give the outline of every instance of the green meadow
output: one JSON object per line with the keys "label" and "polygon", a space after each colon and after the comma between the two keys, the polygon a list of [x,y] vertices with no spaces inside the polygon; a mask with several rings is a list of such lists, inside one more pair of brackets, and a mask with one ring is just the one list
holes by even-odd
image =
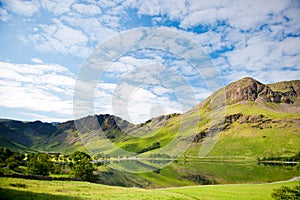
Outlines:
{"label": "green meadow", "polygon": [[124,200],[129,199],[195,199],[211,200],[216,199],[249,200],[247,199],[264,200],[271,199],[271,194],[274,189],[283,186],[296,186],[300,181],[283,182],[260,184],[242,184],[199,186],[180,187],[176,188],[156,189],[149,190],[136,188],[132,188],[116,187],[90,183],[86,182],[68,181],[47,181],[29,180],[14,178],[0,178],[0,199],[38,199],[42,200],[46,199],[51,200],[68,199],[72,200],[79,199],[120,199]]}

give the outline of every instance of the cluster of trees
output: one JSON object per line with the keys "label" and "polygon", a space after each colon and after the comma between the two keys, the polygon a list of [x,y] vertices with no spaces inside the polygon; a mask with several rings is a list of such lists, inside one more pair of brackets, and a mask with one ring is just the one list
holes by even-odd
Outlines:
{"label": "cluster of trees", "polygon": [[23,160],[25,157],[25,155],[23,154],[17,153],[19,152],[14,152],[9,149],[0,147],[0,167],[7,167],[12,170],[16,170],[18,167],[24,163]]}
{"label": "cluster of trees", "polygon": [[261,161],[275,161],[290,162],[300,162],[300,150],[299,152],[294,155],[295,156],[285,157],[278,157],[280,156],[276,157],[275,156],[273,157],[264,157],[258,160]]}
{"label": "cluster of trees", "polygon": [[281,157],[277,156],[269,157],[257,158],[258,164],[263,164],[274,165],[284,165],[286,161],[287,162],[293,162],[292,165],[295,166],[298,171],[300,171],[300,150],[299,152],[294,155],[295,156],[285,157]]}
{"label": "cluster of trees", "polygon": [[[95,169],[91,162],[92,160],[91,156],[83,152],[77,151],[72,154],[68,156],[65,156],[57,154],[38,153],[34,153],[27,155],[14,152],[6,148],[0,148],[0,164],[1,168],[8,168],[19,173],[18,168],[19,166],[23,166],[27,168],[27,174],[37,175],[48,176],[52,173],[59,174],[62,172],[62,167],[68,166],[70,169],[70,175],[75,178],[78,178],[82,180],[92,182],[96,180],[96,179],[93,173]],[[60,158],[63,157],[63,159]]]}

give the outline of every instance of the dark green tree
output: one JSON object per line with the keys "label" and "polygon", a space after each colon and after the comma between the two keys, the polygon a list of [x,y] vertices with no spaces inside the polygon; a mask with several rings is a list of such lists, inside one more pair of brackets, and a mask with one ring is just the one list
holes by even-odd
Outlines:
{"label": "dark green tree", "polygon": [[15,170],[20,165],[20,161],[19,161],[13,156],[9,157],[7,160],[6,158],[7,167],[12,170]]}
{"label": "dark green tree", "polygon": [[277,200],[299,200],[300,198],[300,183],[299,185],[292,187],[283,186],[279,188],[275,189],[274,190],[272,194],[271,193],[272,198],[276,199]]}
{"label": "dark green tree", "polygon": [[12,156],[13,156],[14,152],[13,152],[9,149],[1,147],[0,148],[0,162],[5,162],[5,160]]}
{"label": "dark green tree", "polygon": [[29,160],[27,163],[28,169],[29,174],[40,175],[48,176],[49,174],[53,169],[54,164],[51,160],[51,159],[50,155],[46,154],[33,154],[29,156]]}
{"label": "dark green tree", "polygon": [[80,178],[81,180],[93,182],[95,181],[95,177],[93,173],[94,169],[95,170],[92,163],[91,162],[92,159],[91,159],[90,155],[87,154],[83,152],[77,151],[69,156],[70,160],[71,174],[76,178]]}

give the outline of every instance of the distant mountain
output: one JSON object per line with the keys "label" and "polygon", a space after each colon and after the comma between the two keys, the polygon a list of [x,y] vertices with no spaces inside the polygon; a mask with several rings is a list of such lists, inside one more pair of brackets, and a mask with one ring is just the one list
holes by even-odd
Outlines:
{"label": "distant mountain", "polygon": [[35,148],[43,145],[47,145],[51,136],[60,131],[56,127],[49,123],[44,123],[40,121],[28,122],[23,122],[14,120],[4,119],[0,119],[0,138],[1,136],[0,142],[1,146],[6,146],[11,148],[13,147],[19,149],[23,149],[30,148],[35,149]]}
{"label": "distant mountain", "polygon": [[[10,147],[22,151],[56,151],[68,153],[77,150],[82,150],[86,148],[95,155],[102,153],[113,155],[118,155],[121,149],[131,152],[146,154],[159,152],[160,148],[165,146],[176,137],[185,139],[192,138],[193,143],[185,154],[191,156],[198,156],[199,150],[210,134],[217,131],[221,134],[218,142],[208,156],[234,155],[239,156],[254,156],[289,155],[299,150],[300,136],[300,80],[280,82],[266,85],[252,78],[247,77],[232,83],[216,92],[189,111],[182,114],[172,114],[151,119],[144,123],[136,125],[113,115],[94,115],[61,123],[25,122],[4,119],[0,120],[0,146]],[[222,105],[226,107],[224,117],[216,120],[211,119],[212,106],[221,107]],[[180,136],[176,135],[181,125],[185,128]],[[105,138],[109,139],[115,146],[109,146]],[[200,115],[198,121],[192,116]],[[194,128],[196,132],[190,131]]]}
{"label": "distant mountain", "polygon": [[75,144],[81,142],[77,136],[79,132],[83,134],[98,130],[101,128],[108,138],[114,138],[118,137],[121,132],[121,128],[125,128],[129,127],[133,125],[126,121],[112,115],[104,114],[106,115],[99,115],[89,116],[76,120],[71,120],[66,122],[60,123],[44,123],[40,121],[30,122],[25,122],[13,120],[5,119],[0,119],[0,145],[12,148],[21,149],[35,150],[50,151],[55,149],[54,146],[59,146],[59,144],[65,144],[73,149],[72,145],[77,145]]}

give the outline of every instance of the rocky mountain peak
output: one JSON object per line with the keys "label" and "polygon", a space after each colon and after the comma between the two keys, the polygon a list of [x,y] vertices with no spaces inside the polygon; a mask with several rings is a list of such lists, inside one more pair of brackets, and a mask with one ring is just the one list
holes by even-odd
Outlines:
{"label": "rocky mountain peak", "polygon": [[93,130],[97,130],[101,128],[102,131],[117,129],[119,130],[127,128],[127,126],[130,126],[130,123],[118,117],[112,115],[106,114],[101,114],[99,115],[92,115],[75,120],[71,120],[66,122],[60,123],[56,125],[57,128],[63,131],[67,130],[71,130],[73,131],[77,130],[82,133],[84,133],[89,132]]}
{"label": "rocky mountain peak", "polygon": [[234,103],[245,100],[252,101],[274,102],[275,103],[286,103],[288,104],[293,103],[292,97],[297,97],[298,95],[292,86],[291,90],[289,90],[286,92],[276,91],[272,90],[270,86],[264,84],[252,78],[248,77],[246,77],[230,84],[225,88],[227,102],[231,104]]}

